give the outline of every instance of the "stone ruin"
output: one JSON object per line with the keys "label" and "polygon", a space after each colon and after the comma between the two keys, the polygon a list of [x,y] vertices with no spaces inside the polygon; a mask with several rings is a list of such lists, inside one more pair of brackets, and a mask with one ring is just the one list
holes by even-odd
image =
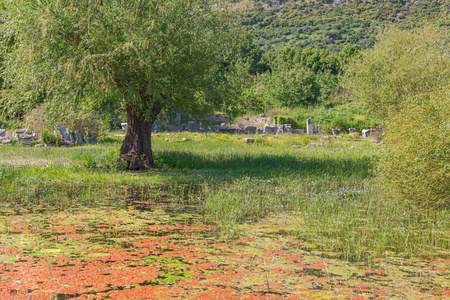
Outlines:
{"label": "stone ruin", "polygon": [[62,140],[61,144],[64,145],[70,146],[75,145],[82,145],[86,143],[90,144],[97,143],[97,138],[96,136],[86,137],[86,138],[77,131],[67,131],[66,127],[61,125],[58,125],[57,127]]}
{"label": "stone ruin", "polygon": [[[12,134],[8,131],[4,129],[0,129],[0,145],[9,144],[14,141],[19,144],[26,146],[32,146],[35,141],[39,140],[39,132],[32,133],[27,129],[21,129],[15,130]],[[81,145],[85,143],[91,144],[93,143],[97,143],[97,137],[93,136],[85,138],[78,131],[73,131],[67,132],[67,130],[64,126],[58,125],[58,132],[61,137],[61,141],[60,145],[64,145],[68,146],[75,145]],[[37,147],[42,146],[47,146],[44,144],[36,144]]]}
{"label": "stone ruin", "polygon": [[[211,125],[205,125],[201,122],[198,122],[190,116],[191,120],[187,123],[182,123],[182,117],[180,113],[176,113],[176,124],[172,124],[164,126],[156,122],[153,124],[152,131],[156,133],[164,131],[173,132],[194,132],[203,133],[208,132],[230,134],[249,134],[253,135],[258,134],[278,134],[282,133],[295,134],[320,135],[323,134],[321,126],[319,125],[314,126],[312,119],[308,117],[306,124],[306,133],[304,129],[293,129],[291,124],[277,125],[269,125],[257,126],[253,125],[247,126],[240,124],[237,126],[228,126],[229,117],[218,115],[210,116],[208,123]],[[365,129],[362,133],[362,137],[367,137],[376,135],[376,129]],[[340,129],[332,129],[332,135],[336,136],[344,132]],[[128,123],[121,123],[122,130],[127,131],[128,127]],[[355,128],[349,128],[349,134],[358,133]],[[270,121],[270,117],[265,117],[264,121]],[[123,136],[125,135],[117,134],[114,136]],[[210,122],[217,122],[217,124],[213,124]],[[244,117],[248,120],[249,117]],[[260,118],[255,118],[259,120]]]}

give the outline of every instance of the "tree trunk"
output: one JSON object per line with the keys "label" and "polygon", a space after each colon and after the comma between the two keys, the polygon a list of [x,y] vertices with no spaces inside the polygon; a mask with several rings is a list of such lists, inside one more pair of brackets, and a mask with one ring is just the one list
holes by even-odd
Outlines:
{"label": "tree trunk", "polygon": [[156,166],[153,159],[151,144],[151,132],[152,126],[160,110],[158,111],[153,111],[149,119],[145,119],[144,117],[136,114],[135,109],[127,108],[127,113],[128,117],[127,121],[128,127],[126,135],[122,145],[117,163],[120,168],[132,170],[139,170],[147,168],[151,168]]}

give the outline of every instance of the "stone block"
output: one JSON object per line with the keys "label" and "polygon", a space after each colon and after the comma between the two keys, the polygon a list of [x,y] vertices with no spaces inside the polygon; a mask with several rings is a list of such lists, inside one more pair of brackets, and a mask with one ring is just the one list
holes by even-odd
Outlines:
{"label": "stone block", "polygon": [[302,129],[292,129],[292,133],[295,134],[305,134],[305,131]]}
{"label": "stone block", "polygon": [[274,126],[264,126],[263,128],[263,132],[266,133],[270,133],[274,134],[278,133],[278,127]]}
{"label": "stone block", "polygon": [[363,130],[362,131],[362,137],[365,138],[372,136],[375,136],[376,134],[376,130],[374,129],[365,129]]}
{"label": "stone block", "polygon": [[348,131],[349,129],[349,134],[356,133],[356,128],[349,128]]}
{"label": "stone block", "polygon": [[319,125],[318,124],[315,128],[315,132],[314,130],[315,134],[316,134],[320,135],[321,133],[321,126]]}
{"label": "stone block", "polygon": [[21,140],[21,144],[26,146],[30,146],[32,145],[32,141],[31,138],[25,138]]}
{"label": "stone block", "polygon": [[277,125],[277,129],[278,127],[277,132],[278,133],[284,133],[284,125]]}
{"label": "stone block", "polygon": [[244,129],[245,133],[250,134],[256,134],[258,129],[256,126],[246,126]]}
{"label": "stone block", "polygon": [[335,135],[339,135],[340,133],[340,129],[332,129],[332,134]]}
{"label": "stone block", "polygon": [[11,140],[9,139],[4,139],[0,142],[3,144],[7,144],[11,143]]}
{"label": "stone block", "polygon": [[253,138],[244,138],[243,141],[249,143],[254,143],[255,141],[255,139]]}
{"label": "stone block", "polygon": [[123,131],[127,131],[128,127],[128,124],[126,123],[121,123],[121,126]]}
{"label": "stone block", "polygon": [[319,145],[316,143],[310,143],[306,146],[309,147],[316,147]]}
{"label": "stone block", "polygon": [[10,139],[12,138],[12,134],[8,131],[6,130],[2,130],[4,131],[0,132],[0,140],[1,138],[6,139]]}

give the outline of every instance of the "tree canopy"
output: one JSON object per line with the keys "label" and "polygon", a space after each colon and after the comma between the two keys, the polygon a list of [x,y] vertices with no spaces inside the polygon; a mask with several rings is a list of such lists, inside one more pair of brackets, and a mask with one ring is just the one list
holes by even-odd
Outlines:
{"label": "tree canopy", "polygon": [[31,105],[44,102],[53,104],[49,108],[57,109],[59,105],[78,103],[94,106],[106,100],[115,102],[126,110],[130,127],[122,147],[120,162],[133,169],[154,165],[151,151],[150,132],[154,120],[163,108],[177,107],[202,109],[212,105],[198,96],[211,90],[208,71],[229,39],[230,27],[227,21],[225,9],[217,2],[197,0],[105,0],[94,1],[74,0],[20,0],[3,2],[6,21],[4,25],[15,39],[15,48],[7,59],[5,79],[13,88],[5,91],[4,100],[16,103],[21,102]]}

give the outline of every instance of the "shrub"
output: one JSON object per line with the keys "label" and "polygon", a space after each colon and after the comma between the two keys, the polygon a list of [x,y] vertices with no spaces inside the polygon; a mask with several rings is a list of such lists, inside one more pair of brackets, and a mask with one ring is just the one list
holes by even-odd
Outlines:
{"label": "shrub", "polygon": [[57,134],[53,131],[45,129],[42,129],[40,132],[40,136],[42,140],[44,143],[49,144],[56,145],[59,143],[60,139],[59,135]]}
{"label": "shrub", "polygon": [[410,98],[405,107],[400,113],[390,119],[385,134],[386,145],[378,162],[377,167],[379,175],[379,183],[390,191],[394,196],[401,197],[408,201],[415,203],[423,207],[430,207],[444,205],[450,205],[450,103],[450,85],[446,90]]}

